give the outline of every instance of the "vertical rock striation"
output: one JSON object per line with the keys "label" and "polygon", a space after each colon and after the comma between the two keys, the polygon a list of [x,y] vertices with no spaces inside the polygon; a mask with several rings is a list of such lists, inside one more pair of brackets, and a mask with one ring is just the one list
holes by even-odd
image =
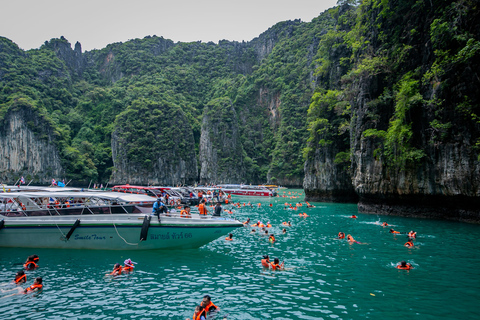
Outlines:
{"label": "vertical rock striation", "polygon": [[239,121],[235,110],[229,98],[218,98],[208,103],[204,110],[202,122],[199,156],[199,160],[201,165],[200,172],[200,183],[236,183],[243,182],[245,178],[245,169],[243,161],[244,153],[239,134]]}
{"label": "vertical rock striation", "polygon": [[15,181],[22,176],[29,179],[34,179],[38,182],[43,183],[50,183],[51,179],[64,177],[64,171],[61,164],[59,152],[54,142],[55,140],[53,131],[48,123],[27,106],[17,106],[9,111],[0,123],[0,159],[0,179],[3,181]]}

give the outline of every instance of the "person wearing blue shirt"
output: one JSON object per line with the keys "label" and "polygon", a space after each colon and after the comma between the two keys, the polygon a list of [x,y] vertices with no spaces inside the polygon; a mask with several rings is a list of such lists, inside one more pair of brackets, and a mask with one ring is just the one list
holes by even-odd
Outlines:
{"label": "person wearing blue shirt", "polygon": [[167,209],[165,205],[161,200],[160,198],[157,198],[157,201],[153,204],[152,213],[156,214],[158,218],[160,213],[166,213],[167,211]]}

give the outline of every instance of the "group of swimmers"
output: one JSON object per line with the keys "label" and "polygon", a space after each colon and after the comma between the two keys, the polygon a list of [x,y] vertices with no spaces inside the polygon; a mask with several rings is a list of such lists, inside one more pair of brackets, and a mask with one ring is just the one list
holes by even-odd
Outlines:
{"label": "group of swimmers", "polygon": [[280,270],[284,269],[284,261],[281,262],[283,263],[280,263],[278,258],[274,258],[274,260],[275,261],[271,262],[269,256],[267,255],[265,255],[261,261],[262,266],[265,268],[272,268],[272,270]]}
{"label": "group of swimmers", "polygon": [[135,267],[136,262],[134,262],[129,258],[124,261],[124,266],[122,267],[119,263],[115,263],[112,271],[105,275],[117,276],[123,274],[129,273],[133,271]]}
{"label": "group of swimmers", "polygon": [[1,290],[2,293],[13,292],[12,294],[3,297],[1,298],[6,298],[12,296],[22,294],[28,294],[42,291],[43,287],[43,281],[42,277],[36,277],[32,285],[24,289],[21,285],[27,283],[27,276],[25,270],[32,271],[38,268],[39,255],[30,255],[27,259],[25,263],[23,264],[24,270],[23,270],[20,270],[16,273],[15,278],[10,284],[14,285],[15,287],[11,289],[7,290]]}

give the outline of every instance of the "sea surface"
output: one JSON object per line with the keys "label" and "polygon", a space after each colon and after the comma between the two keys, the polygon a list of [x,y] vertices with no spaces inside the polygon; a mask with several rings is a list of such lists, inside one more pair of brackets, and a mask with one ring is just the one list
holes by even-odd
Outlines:
{"label": "sea surface", "polygon": [[[32,284],[34,277],[43,276],[44,291],[36,295],[21,295],[3,298],[7,293],[0,293],[0,319],[191,319],[195,307],[207,293],[220,310],[213,319],[480,319],[480,226],[457,222],[359,214],[355,204],[312,203],[316,208],[301,207],[297,210],[285,210],[285,202],[294,204],[303,200],[303,190],[285,190],[298,198],[271,198],[233,197],[233,201],[240,201],[242,208],[233,208],[233,214],[223,214],[242,220],[269,222],[274,226],[267,230],[276,236],[277,241],[273,244],[257,230],[252,234],[252,227],[236,229],[233,233],[233,241],[225,241],[226,235],[198,249],[185,250],[121,252],[115,251],[0,248],[0,282],[4,289],[29,254],[40,255],[39,269],[27,272],[28,285]],[[129,257],[138,264],[132,274],[115,277],[106,276],[116,262],[121,263]],[[407,239],[406,234],[391,235],[388,228],[379,225],[384,221],[400,232],[415,230],[418,234],[413,250],[403,246]],[[260,261],[265,254],[285,262],[286,270],[276,271],[262,268]],[[395,269],[396,265],[401,259],[411,263],[415,268],[409,271]],[[360,244],[336,239],[339,231],[352,235]],[[283,221],[291,221],[292,226],[282,235]],[[298,217],[304,211],[309,217]],[[242,206],[250,201],[254,206]]]}

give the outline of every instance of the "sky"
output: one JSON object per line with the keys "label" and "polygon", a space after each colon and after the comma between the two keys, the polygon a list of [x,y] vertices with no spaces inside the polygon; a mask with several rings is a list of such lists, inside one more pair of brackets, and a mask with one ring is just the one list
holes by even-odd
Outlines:
{"label": "sky", "polygon": [[126,41],[151,35],[162,36],[175,42],[212,41],[216,43],[220,40],[241,41],[249,41],[258,36],[272,26],[281,21],[299,19],[308,22],[325,10],[336,5],[337,0],[199,0],[74,0],[0,0],[0,35],[11,40],[24,50],[40,47],[45,41],[63,36],[73,45],[79,40],[83,51],[103,48],[110,43]]}

